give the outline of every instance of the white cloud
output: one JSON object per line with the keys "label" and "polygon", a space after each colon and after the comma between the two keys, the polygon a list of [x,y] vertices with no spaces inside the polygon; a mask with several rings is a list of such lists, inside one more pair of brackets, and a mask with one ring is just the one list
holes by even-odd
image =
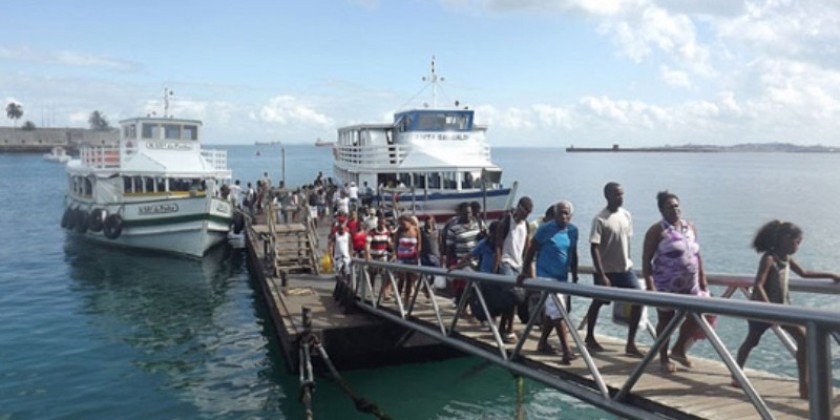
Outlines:
{"label": "white cloud", "polygon": [[49,64],[58,64],[76,67],[94,67],[119,72],[138,71],[141,67],[138,63],[122,59],[105,56],[101,55],[89,54],[76,51],[41,51],[26,47],[8,48],[10,47],[0,47],[0,58]]}
{"label": "white cloud", "polygon": [[690,77],[687,72],[678,70],[671,69],[670,67],[664,65],[660,67],[660,74],[664,82],[669,85],[672,86],[688,88],[692,87]]}
{"label": "white cloud", "polygon": [[286,95],[282,95],[271,99],[268,104],[261,107],[253,117],[261,121],[275,123],[282,125],[304,124],[324,127],[328,127],[334,125],[333,119],[319,112],[292,96]]}

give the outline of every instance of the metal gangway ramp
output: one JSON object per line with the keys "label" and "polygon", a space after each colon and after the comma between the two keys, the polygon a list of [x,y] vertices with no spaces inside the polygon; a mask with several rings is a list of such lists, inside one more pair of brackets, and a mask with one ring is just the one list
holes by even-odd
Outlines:
{"label": "metal gangway ramp", "polygon": [[[487,316],[487,309],[480,285],[489,283],[515,285],[513,278],[467,271],[447,271],[443,269],[354,259],[348,276],[339,279],[337,294],[345,305],[404,326],[413,333],[425,334],[466,353],[483,358],[511,372],[540,382],[587,403],[625,418],[728,418],[797,418],[828,419],[836,416],[831,357],[832,332],[840,330],[840,314],[827,310],[727,299],[737,292],[748,293],[753,278],[717,275],[708,275],[709,283],[727,287],[723,297],[712,298],[564,283],[543,279],[528,279],[522,287],[538,294],[539,300],[532,310],[529,322],[514,343],[505,343],[492,321],[485,326],[464,320],[465,298],[457,308],[448,300],[436,295],[431,281],[436,276],[465,279],[468,292],[476,297]],[[561,309],[571,337],[570,345],[580,356],[568,366],[560,365],[560,355],[546,355],[535,350],[539,335],[534,325],[548,299],[557,299],[555,293],[657,307],[675,308],[676,314],[664,331],[663,337],[671,335],[685,317],[692,317],[701,327],[719,359],[711,360],[692,357],[694,368],[668,374],[661,372],[657,358],[663,339],[655,338],[643,358],[624,356],[624,340],[598,338],[608,351],[593,354],[588,351],[571,318]],[[764,320],[770,322],[804,325],[806,332],[810,396],[808,400],[799,399],[797,379],[768,372],[739,368],[733,356],[707,321],[703,314]],[[838,287],[812,281],[791,279],[791,290],[839,294]],[[397,280],[399,272],[414,272],[420,279],[408,301],[398,293]],[[788,350],[795,353],[795,343],[777,326],[774,331]],[[392,283],[393,298],[386,299],[380,293],[382,280]],[[372,282],[370,274],[372,269],[380,273]],[[733,378],[740,386],[731,386]],[[792,353],[790,363],[795,363]]]}

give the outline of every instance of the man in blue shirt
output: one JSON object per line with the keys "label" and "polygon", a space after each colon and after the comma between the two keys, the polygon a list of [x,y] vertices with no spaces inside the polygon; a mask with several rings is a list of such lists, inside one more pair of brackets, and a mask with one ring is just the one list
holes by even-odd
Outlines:
{"label": "man in blue shirt", "polygon": [[[536,256],[536,276],[567,282],[570,271],[574,282],[578,281],[578,256],[577,252],[578,230],[576,226],[569,223],[573,213],[573,205],[567,201],[561,201],[555,205],[555,218],[541,226],[534,235],[528,248],[523,265],[523,273],[518,276],[517,283],[521,285],[527,277],[534,277],[534,270],[532,264]],[[541,335],[537,346],[537,350],[544,353],[554,353],[552,347],[547,343],[552,327],[556,330],[560,340],[563,355],[562,364],[569,365],[576,357],[572,352],[568,343],[568,329],[562,318],[561,312],[553,298],[550,295],[546,302]],[[565,296],[557,294],[557,302],[565,306]]]}

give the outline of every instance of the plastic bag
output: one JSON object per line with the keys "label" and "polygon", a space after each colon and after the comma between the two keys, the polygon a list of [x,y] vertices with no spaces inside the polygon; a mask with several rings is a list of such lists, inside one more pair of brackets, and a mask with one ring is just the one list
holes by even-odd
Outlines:
{"label": "plastic bag", "polygon": [[435,275],[433,284],[436,289],[445,289],[447,286],[447,279],[445,276],[441,275]]}
{"label": "plastic bag", "polygon": [[[713,314],[703,314],[703,316],[713,329],[716,327],[717,321],[717,316]],[[707,338],[704,332],[698,324],[697,328],[692,337],[696,340],[701,340]],[[706,290],[701,290],[698,296],[705,297],[711,297],[710,293]]]}
{"label": "plastic bag", "polygon": [[[630,323],[632,304],[617,301],[613,301],[613,311],[612,318],[614,323],[619,325],[628,326]],[[648,322],[648,314],[647,307],[642,306],[641,315],[639,321],[639,328],[645,328]],[[645,284],[642,282],[640,290],[646,290]]]}
{"label": "plastic bag", "polygon": [[321,272],[324,273],[329,273],[333,271],[333,264],[332,259],[328,254],[324,254],[322,257],[320,262],[321,266]]}

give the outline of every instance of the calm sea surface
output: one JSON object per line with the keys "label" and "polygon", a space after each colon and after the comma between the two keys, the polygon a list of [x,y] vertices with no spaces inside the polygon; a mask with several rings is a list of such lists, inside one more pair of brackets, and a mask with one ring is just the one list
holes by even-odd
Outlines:
{"label": "calm sea surface", "polygon": [[[297,378],[287,373],[262,302],[250,278],[244,253],[220,246],[202,261],[112,249],[71,238],[59,228],[65,183],[63,166],[43,161],[39,155],[0,155],[0,196],[7,202],[0,226],[5,236],[0,248],[0,419],[105,418],[302,418],[301,406],[297,401]],[[585,238],[593,215],[604,205],[601,189],[605,182],[615,180],[625,185],[625,205],[634,215],[636,231],[633,254],[638,262],[643,231],[658,219],[654,194],[666,188],[680,195],[684,216],[697,224],[707,271],[753,275],[759,257],[748,247],[756,228],[773,217],[794,221],[805,229],[805,240],[796,258],[803,267],[839,271],[840,226],[833,217],[840,205],[840,155],[811,154],[567,154],[559,149],[494,149],[494,159],[505,171],[506,184],[519,180],[519,193],[532,196],[538,214],[551,203],[566,198],[575,204],[574,220]],[[442,362],[347,372],[346,377],[357,393],[377,403],[394,418],[509,418],[514,414],[515,388],[511,375],[499,368],[483,368],[481,359],[463,358]],[[268,171],[275,183],[283,177],[281,147],[227,146],[235,178],[252,182]],[[529,417],[610,418],[605,414],[529,380],[526,399]],[[285,178],[288,186],[311,182],[319,170],[331,175],[330,149],[307,146],[285,147]],[[371,418],[356,414],[349,400],[328,380],[319,380],[314,403],[317,418]],[[750,357],[750,367],[773,366],[775,370],[794,375],[795,364],[770,334]],[[722,320],[717,329],[733,351],[744,337],[746,324],[743,320]],[[840,310],[837,298],[804,294],[793,296],[794,304]],[[606,309],[598,331],[623,336],[624,331],[608,322]],[[712,355],[710,346],[702,341],[691,352]],[[576,319],[580,319],[587,302],[574,304]],[[584,264],[590,264],[586,246],[579,248]]]}

